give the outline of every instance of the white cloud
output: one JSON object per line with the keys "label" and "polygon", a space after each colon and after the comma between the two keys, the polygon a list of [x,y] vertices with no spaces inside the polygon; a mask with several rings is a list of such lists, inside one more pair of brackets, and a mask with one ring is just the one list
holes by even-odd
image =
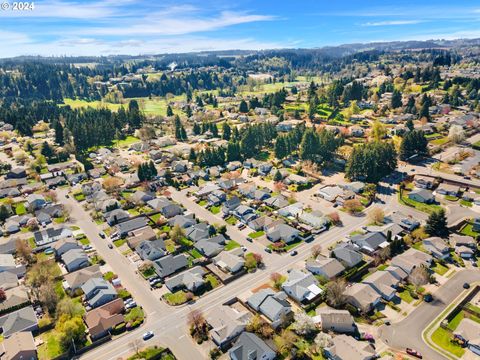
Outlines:
{"label": "white cloud", "polygon": [[392,20],[388,21],[369,22],[361,24],[363,26],[369,26],[373,27],[380,26],[395,26],[404,25],[417,24],[423,22],[420,20]]}

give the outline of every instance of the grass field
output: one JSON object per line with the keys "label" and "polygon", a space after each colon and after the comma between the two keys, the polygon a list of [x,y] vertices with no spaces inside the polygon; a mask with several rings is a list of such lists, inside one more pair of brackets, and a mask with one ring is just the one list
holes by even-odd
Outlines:
{"label": "grass field", "polygon": [[227,251],[232,250],[236,248],[239,248],[240,246],[240,244],[233,240],[231,240],[226,244],[224,249]]}
{"label": "grass field", "polygon": [[434,331],[431,338],[434,343],[443,349],[453,354],[458,357],[462,357],[465,352],[463,348],[456,344],[451,342],[452,334],[448,331],[440,327]]}
{"label": "grass field", "polygon": [[430,214],[443,208],[439,205],[433,204],[426,204],[418,202],[409,198],[408,197],[405,193],[404,191],[402,195],[400,195],[400,191],[398,194],[398,199],[400,203],[409,206],[413,207],[420,211]]}
{"label": "grass field", "polygon": [[91,101],[76,99],[65,98],[64,100],[64,104],[69,106],[73,109],[86,108],[86,107],[99,108],[103,108],[105,107],[113,111],[117,111],[122,105],[125,107],[129,105],[125,104],[115,104],[107,102],[99,101]]}

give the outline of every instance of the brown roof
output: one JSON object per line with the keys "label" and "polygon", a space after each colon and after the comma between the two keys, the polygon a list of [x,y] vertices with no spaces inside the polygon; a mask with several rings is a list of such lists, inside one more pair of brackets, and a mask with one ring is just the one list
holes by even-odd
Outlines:
{"label": "brown roof", "polygon": [[85,282],[91,278],[102,277],[102,274],[100,270],[100,266],[97,264],[76,271],[65,275],[64,279],[68,284],[71,289],[74,290],[82,286]]}
{"label": "brown roof", "polygon": [[156,235],[154,231],[150,226],[147,226],[133,231],[129,233],[129,238],[128,236],[127,242],[130,248],[135,249],[141,242],[146,241],[151,241],[157,239]]}
{"label": "brown roof", "polygon": [[[14,333],[3,341],[3,345],[5,353],[5,359],[21,359],[23,354],[23,358],[25,359],[33,357],[36,358],[36,348],[33,337],[31,332],[22,332],[24,331]],[[2,359],[4,358],[2,355]]]}
{"label": "brown roof", "polygon": [[124,322],[124,317],[121,313],[124,308],[124,304],[122,299],[118,298],[106,304],[88,312],[84,316],[85,322],[89,330],[91,336],[94,337],[102,333],[123,322]]}

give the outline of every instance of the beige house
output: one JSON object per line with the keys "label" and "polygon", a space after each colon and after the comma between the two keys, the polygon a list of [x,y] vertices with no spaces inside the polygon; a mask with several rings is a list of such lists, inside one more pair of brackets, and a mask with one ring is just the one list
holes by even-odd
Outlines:
{"label": "beige house", "polygon": [[1,359],[16,360],[37,360],[37,353],[36,348],[33,337],[31,332],[16,332],[9,337],[4,340],[2,344],[3,346],[3,353],[0,357]]}

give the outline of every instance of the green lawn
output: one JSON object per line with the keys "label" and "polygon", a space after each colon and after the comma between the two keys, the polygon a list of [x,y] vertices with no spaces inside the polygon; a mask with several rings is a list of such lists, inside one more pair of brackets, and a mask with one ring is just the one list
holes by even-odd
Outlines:
{"label": "green lawn", "polygon": [[221,208],[221,206],[213,206],[208,210],[214,214],[218,214],[220,212]]}
{"label": "green lawn", "polygon": [[206,205],[207,205],[208,202],[205,200],[200,200],[198,203],[198,205],[204,207]]}
{"label": "green lawn", "polygon": [[462,199],[461,199],[459,203],[464,206],[468,207],[472,207],[473,205],[473,203],[469,201]]}
{"label": "green lawn", "polygon": [[126,239],[120,239],[113,241],[113,244],[117,247],[119,247],[125,244],[126,243]]}
{"label": "green lawn", "polygon": [[186,302],[187,300],[186,293],[182,291],[178,291],[174,293],[168,293],[164,295],[164,299],[166,300],[168,304],[173,305],[180,305]]}
{"label": "green lawn", "polygon": [[227,251],[235,249],[240,247],[240,244],[233,240],[231,240],[227,242],[224,249]]}
{"label": "green lawn", "polygon": [[441,348],[453,354],[458,357],[462,357],[465,351],[462,347],[452,342],[451,343],[452,334],[448,331],[440,327],[433,332],[431,337],[433,342]]}
{"label": "green lawn", "polygon": [[38,246],[36,245],[34,237],[30,237],[32,238],[28,238],[28,240],[27,240],[31,248],[34,249]]}
{"label": "green lawn", "polygon": [[397,293],[400,298],[407,303],[409,303],[410,304],[414,299],[411,295],[409,291],[408,290],[404,290],[402,291]]}
{"label": "green lawn", "polygon": [[190,255],[196,259],[201,258],[204,256],[196,249],[194,247],[193,249],[189,251]]}
{"label": "green lawn", "polygon": [[205,279],[208,284],[209,283],[211,288],[213,289],[219,286],[220,284],[219,280],[214,276],[211,274],[209,274],[205,276]]}
{"label": "green lawn", "polygon": [[456,329],[460,323],[464,318],[464,313],[463,311],[459,311],[457,315],[449,322],[448,327],[449,329],[453,331],[456,330]]}
{"label": "green lawn", "polygon": [[44,343],[38,347],[37,352],[38,350],[38,356],[39,360],[47,360],[52,359],[56,357],[62,353],[62,351],[59,340],[57,334],[55,330],[51,330],[39,335],[44,342]]}
{"label": "green lawn", "polygon": [[[113,111],[117,111],[122,105],[122,104],[116,104],[95,100],[97,101],[91,101],[76,99],[64,98],[64,104],[69,106],[73,109],[86,108],[84,107],[101,108],[107,108]],[[126,108],[129,104],[124,104]]]}
{"label": "green lawn", "polygon": [[426,204],[418,202],[409,198],[408,197],[405,193],[401,196],[399,191],[398,197],[398,201],[403,204],[409,206],[413,207],[420,211],[430,214],[443,208],[439,205],[433,204]]}
{"label": "green lawn", "polygon": [[291,243],[286,245],[285,250],[286,252],[287,250],[287,252],[291,250],[295,247],[302,243],[302,240],[300,239],[299,239],[295,240],[295,241]]}
{"label": "green lawn", "polygon": [[85,195],[82,193],[81,192],[73,194],[74,199],[79,202],[84,201],[85,199]]}
{"label": "green lawn", "polygon": [[254,232],[251,232],[248,236],[252,238],[253,239],[263,236],[266,233],[263,231],[258,231]]}
{"label": "green lawn", "polygon": [[440,146],[445,144],[450,141],[448,137],[443,137],[435,140],[431,140],[430,142],[431,144]]}
{"label": "green lawn", "polygon": [[162,215],[159,213],[157,214],[155,214],[149,217],[156,223],[159,219],[160,219]]}
{"label": "green lawn", "polygon": [[442,276],[448,271],[448,267],[445,266],[437,262],[432,268],[433,271],[438,274]]}
{"label": "green lawn", "polygon": [[139,142],[140,140],[140,139],[133,136],[127,136],[126,138],[121,140],[115,141],[114,140],[112,145],[115,147],[126,148],[135,143]]}
{"label": "green lawn", "polygon": [[65,222],[65,218],[64,217],[61,217],[53,219],[54,223],[59,224],[61,224]]}
{"label": "green lawn", "polygon": [[232,226],[236,225],[237,221],[237,219],[233,216],[229,216],[226,220],[225,218],[225,222]]}
{"label": "green lawn", "polygon": [[469,222],[462,227],[460,231],[461,234],[464,235],[470,236],[475,238],[480,233],[473,231],[473,224]]}
{"label": "green lawn", "polygon": [[21,202],[23,203],[19,203],[15,204],[15,209],[16,215],[22,215],[26,214],[27,211],[25,207],[25,203]]}
{"label": "green lawn", "polygon": [[445,195],[444,198],[449,201],[458,201],[459,198],[455,196],[447,195]]}

